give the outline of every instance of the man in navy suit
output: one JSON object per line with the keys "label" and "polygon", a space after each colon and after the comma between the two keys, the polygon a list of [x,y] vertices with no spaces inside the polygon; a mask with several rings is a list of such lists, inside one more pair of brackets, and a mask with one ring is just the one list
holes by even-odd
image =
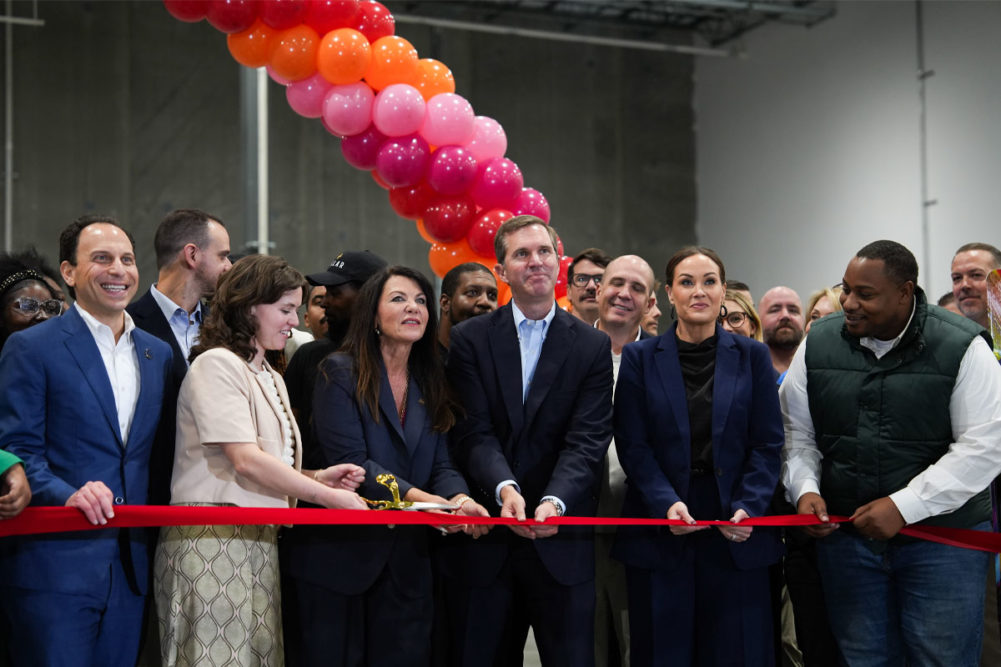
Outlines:
{"label": "man in navy suit", "polygon": [[[87,216],[72,223],[60,236],[61,274],[78,302],[66,314],[10,336],[0,357],[0,446],[23,459],[33,494],[32,504],[76,507],[95,525],[104,525],[115,517],[115,505],[146,503],[150,452],[172,359],[169,346],[135,327],[125,308],[138,287],[133,238],[111,218]],[[15,640],[10,648],[14,665],[134,665],[148,579],[145,530],[110,529],[6,539],[0,542],[0,602]]]}
{"label": "man in navy suit", "polygon": [[173,468],[177,393],[187,371],[191,347],[197,342],[200,326],[209,311],[203,301],[214,293],[219,277],[231,267],[229,235],[223,223],[214,216],[196,209],[178,209],[167,214],[156,230],[154,244],[159,277],[145,294],[126,308],[137,327],[168,343],[172,350],[171,382],[151,457],[150,504],[165,505],[170,503],[170,480]]}
{"label": "man in navy suit", "polygon": [[524,643],[531,624],[544,665],[593,665],[594,547],[592,529],[560,529],[544,522],[561,514],[594,515],[602,460],[611,437],[612,366],[609,336],[556,307],[554,290],[559,267],[556,231],[534,216],[517,216],[502,224],[495,237],[496,273],[511,287],[513,302],[490,314],[466,320],[452,330],[448,372],[466,414],[452,432],[453,456],[469,481],[478,502],[505,517],[533,517],[537,524],[492,531],[475,544],[460,535],[442,551],[450,613],[454,664],[521,664]]}

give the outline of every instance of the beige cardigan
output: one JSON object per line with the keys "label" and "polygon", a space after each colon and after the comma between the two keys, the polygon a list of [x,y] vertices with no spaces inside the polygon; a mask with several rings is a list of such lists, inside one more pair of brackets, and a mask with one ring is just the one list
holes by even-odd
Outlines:
{"label": "beige cardigan", "polygon": [[[175,454],[171,487],[171,503],[228,503],[246,507],[294,507],[296,501],[238,476],[231,462],[217,445],[221,443],[256,443],[266,453],[280,459],[284,448],[282,406],[274,402],[264,379],[258,377],[252,366],[225,348],[214,348],[199,355],[191,365],[182,384],[178,398]],[[281,377],[265,363],[265,367],[271,374],[293,429],[294,468],[301,470],[301,445],[300,434],[292,414],[285,385]]]}

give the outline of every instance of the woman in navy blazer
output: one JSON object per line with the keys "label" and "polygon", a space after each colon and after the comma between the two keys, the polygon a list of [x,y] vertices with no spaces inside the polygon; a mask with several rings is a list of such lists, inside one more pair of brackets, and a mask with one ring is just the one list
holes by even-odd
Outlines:
{"label": "woman in navy blazer", "polygon": [[[434,291],[426,277],[411,268],[390,266],[368,280],[361,290],[343,348],[321,362],[313,404],[314,441],[329,463],[354,463],[365,468],[365,479],[358,492],[369,500],[391,500],[390,491],[376,480],[384,472],[395,476],[402,500],[437,503],[456,507],[459,514],[488,517],[487,511],[469,497],[466,483],[449,458],[446,433],[456,422],[436,339],[437,323],[434,310],[429,307]],[[300,632],[289,663],[351,665],[427,665],[430,661],[432,606],[432,569],[428,553],[427,526],[291,529],[282,555],[295,582],[293,596],[299,618],[285,626],[298,625]],[[453,527],[478,536],[484,527]]]}
{"label": "woman in navy blazer", "polygon": [[718,324],[725,292],[725,269],[718,255],[708,248],[686,247],[672,257],[666,268],[666,290],[679,319],[664,335],[624,347],[615,397],[615,442],[629,483],[622,515],[676,519],[692,524],[697,520],[728,520],[734,525],[721,527],[620,528],[613,554],[627,565],[632,661],[640,665],[774,665],[767,566],[781,558],[782,546],[776,530],[740,526],[744,519],[765,514],[777,483],[784,435],[774,373],[765,345],[727,332]]}

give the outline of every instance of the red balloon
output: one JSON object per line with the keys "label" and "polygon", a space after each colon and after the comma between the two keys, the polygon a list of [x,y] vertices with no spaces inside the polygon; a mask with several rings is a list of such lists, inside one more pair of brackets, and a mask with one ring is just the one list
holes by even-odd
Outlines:
{"label": "red balloon", "polygon": [[310,0],[309,7],[305,22],[316,30],[321,37],[332,30],[349,27],[353,24],[358,11],[359,0]]}
{"label": "red balloon", "polygon": [[305,0],[264,0],[260,5],[260,17],[264,23],[277,30],[283,30],[303,23],[310,7]]}
{"label": "red balloon", "polygon": [[560,266],[555,287],[555,297],[559,299],[567,295],[567,275],[568,269],[573,260],[571,257],[563,256],[560,261]]}
{"label": "red balloon", "polygon": [[250,28],[258,17],[259,3],[253,0],[214,0],[208,3],[206,18],[211,25],[218,30],[227,34],[241,32]]}
{"label": "red balloon", "polygon": [[436,193],[424,181],[414,186],[392,188],[389,193],[389,198],[391,206],[398,215],[404,218],[416,220],[422,216],[425,210],[436,197]]}
{"label": "red balloon", "polygon": [[165,7],[169,13],[177,19],[186,22],[196,22],[200,21],[206,17],[208,6],[207,0],[164,0]]}
{"label": "red balloon", "polygon": [[432,202],[425,210],[422,218],[426,231],[440,243],[452,243],[464,238],[469,231],[475,214],[475,206],[469,196],[452,199],[443,199]]}
{"label": "red balloon", "polygon": [[382,3],[371,1],[359,2],[358,12],[351,27],[364,34],[371,44],[379,38],[394,35],[395,31],[395,21],[391,13]]}
{"label": "red balloon", "polygon": [[502,209],[492,209],[480,213],[475,219],[468,235],[470,246],[477,254],[486,257],[494,257],[494,240],[497,231],[503,222],[513,217],[512,212]]}

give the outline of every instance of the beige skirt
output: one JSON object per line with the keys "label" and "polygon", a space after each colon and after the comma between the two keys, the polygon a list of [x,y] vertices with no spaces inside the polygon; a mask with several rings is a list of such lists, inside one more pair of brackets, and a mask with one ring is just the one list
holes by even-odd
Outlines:
{"label": "beige skirt", "polygon": [[284,664],[276,526],[180,526],[162,528],[154,565],[154,595],[159,624],[162,664],[166,666],[210,665],[269,666],[280,667]]}

